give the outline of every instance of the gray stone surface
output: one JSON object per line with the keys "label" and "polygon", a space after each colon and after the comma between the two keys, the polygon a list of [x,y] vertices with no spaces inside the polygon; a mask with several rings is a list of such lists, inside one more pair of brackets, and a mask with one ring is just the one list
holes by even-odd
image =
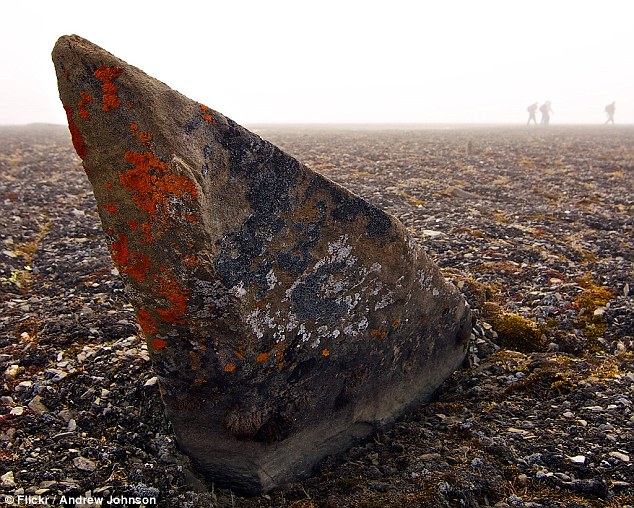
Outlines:
{"label": "gray stone surface", "polygon": [[180,445],[208,480],[254,494],[309,473],[313,465],[326,455],[343,451],[354,442],[387,425],[410,408],[424,402],[464,358],[471,329],[470,310],[456,288],[444,280],[436,266],[412,242],[400,221],[313,171],[279,149],[214,110],[189,99],[77,35],[61,37],[52,52],[61,96],[75,147],[93,187],[100,216],[112,254],[150,350],[166,409]]}

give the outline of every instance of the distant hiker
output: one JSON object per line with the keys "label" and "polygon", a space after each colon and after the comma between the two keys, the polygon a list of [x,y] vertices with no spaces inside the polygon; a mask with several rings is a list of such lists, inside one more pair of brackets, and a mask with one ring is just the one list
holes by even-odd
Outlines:
{"label": "distant hiker", "polygon": [[607,120],[606,120],[605,124],[612,123],[610,124],[614,125],[615,102],[615,101],[612,102],[612,103],[605,106],[605,111],[608,116]]}
{"label": "distant hiker", "polygon": [[537,102],[528,106],[527,109],[529,116],[527,123],[527,125],[530,125],[531,120],[533,121],[535,125],[537,125],[536,114],[536,112],[538,108],[538,104]]}
{"label": "distant hiker", "polygon": [[541,118],[540,125],[547,127],[549,124],[550,117],[550,113],[554,113],[554,112],[551,107],[551,103],[550,101],[546,101],[539,109],[541,114]]}

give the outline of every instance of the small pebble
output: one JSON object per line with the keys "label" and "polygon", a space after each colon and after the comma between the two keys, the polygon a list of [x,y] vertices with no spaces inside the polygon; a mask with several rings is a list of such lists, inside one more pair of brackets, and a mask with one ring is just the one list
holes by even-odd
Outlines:
{"label": "small pebble", "polygon": [[80,456],[73,459],[74,464],[77,469],[90,472],[94,471],[97,467],[95,462],[89,459]]}
{"label": "small pebble", "polygon": [[27,391],[31,389],[33,385],[33,382],[29,380],[21,382],[19,384],[15,386],[15,391],[18,392],[22,392]]}
{"label": "small pebble", "polygon": [[4,373],[4,376],[7,381],[11,381],[15,380],[19,373],[19,365],[15,364],[8,366]]}
{"label": "small pebble", "polygon": [[471,467],[479,467],[483,465],[484,463],[484,462],[481,458],[477,457],[471,461]]}
{"label": "small pebble", "polygon": [[42,398],[38,395],[37,395],[29,402],[28,406],[32,411],[38,415],[42,415],[44,413],[48,411],[48,409],[42,402]]}
{"label": "small pebble", "polygon": [[630,462],[630,458],[627,454],[617,451],[613,451],[609,453],[610,456],[615,458],[623,462]]}
{"label": "small pebble", "polygon": [[14,475],[13,471],[9,471],[1,476],[0,477],[0,486],[3,488],[11,488],[16,486]]}

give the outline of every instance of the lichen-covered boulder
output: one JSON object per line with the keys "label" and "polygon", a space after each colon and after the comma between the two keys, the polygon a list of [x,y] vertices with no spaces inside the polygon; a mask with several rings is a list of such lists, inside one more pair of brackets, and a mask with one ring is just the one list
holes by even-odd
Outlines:
{"label": "lichen-covered boulder", "polygon": [[417,249],[398,220],[298,162],[294,158],[205,105],[194,102],[79,36],[60,37],[53,52],[60,94],[75,147],[93,187],[99,213],[114,262],[122,278],[159,377],[163,400],[180,446],[209,480],[248,492],[261,492],[306,473],[324,456],[344,450],[352,443],[389,424],[410,407],[423,403],[464,359],[471,328],[470,310],[461,296],[421,250]]}

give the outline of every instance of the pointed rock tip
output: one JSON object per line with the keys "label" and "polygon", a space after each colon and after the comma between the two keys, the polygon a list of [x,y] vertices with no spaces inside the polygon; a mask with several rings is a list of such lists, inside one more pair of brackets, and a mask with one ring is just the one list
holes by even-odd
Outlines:
{"label": "pointed rock tip", "polygon": [[64,66],[63,62],[78,61],[97,63],[100,65],[112,65],[123,66],[128,64],[101,47],[78,35],[73,34],[61,36],[56,42],[52,52],[52,57],[56,70],[61,71],[60,66]]}
{"label": "pointed rock tip", "polygon": [[64,35],[58,38],[53,50],[53,54],[62,52],[79,53],[84,53],[97,51],[109,54],[107,51],[88,40],[76,34],[72,34],[70,35]]}

